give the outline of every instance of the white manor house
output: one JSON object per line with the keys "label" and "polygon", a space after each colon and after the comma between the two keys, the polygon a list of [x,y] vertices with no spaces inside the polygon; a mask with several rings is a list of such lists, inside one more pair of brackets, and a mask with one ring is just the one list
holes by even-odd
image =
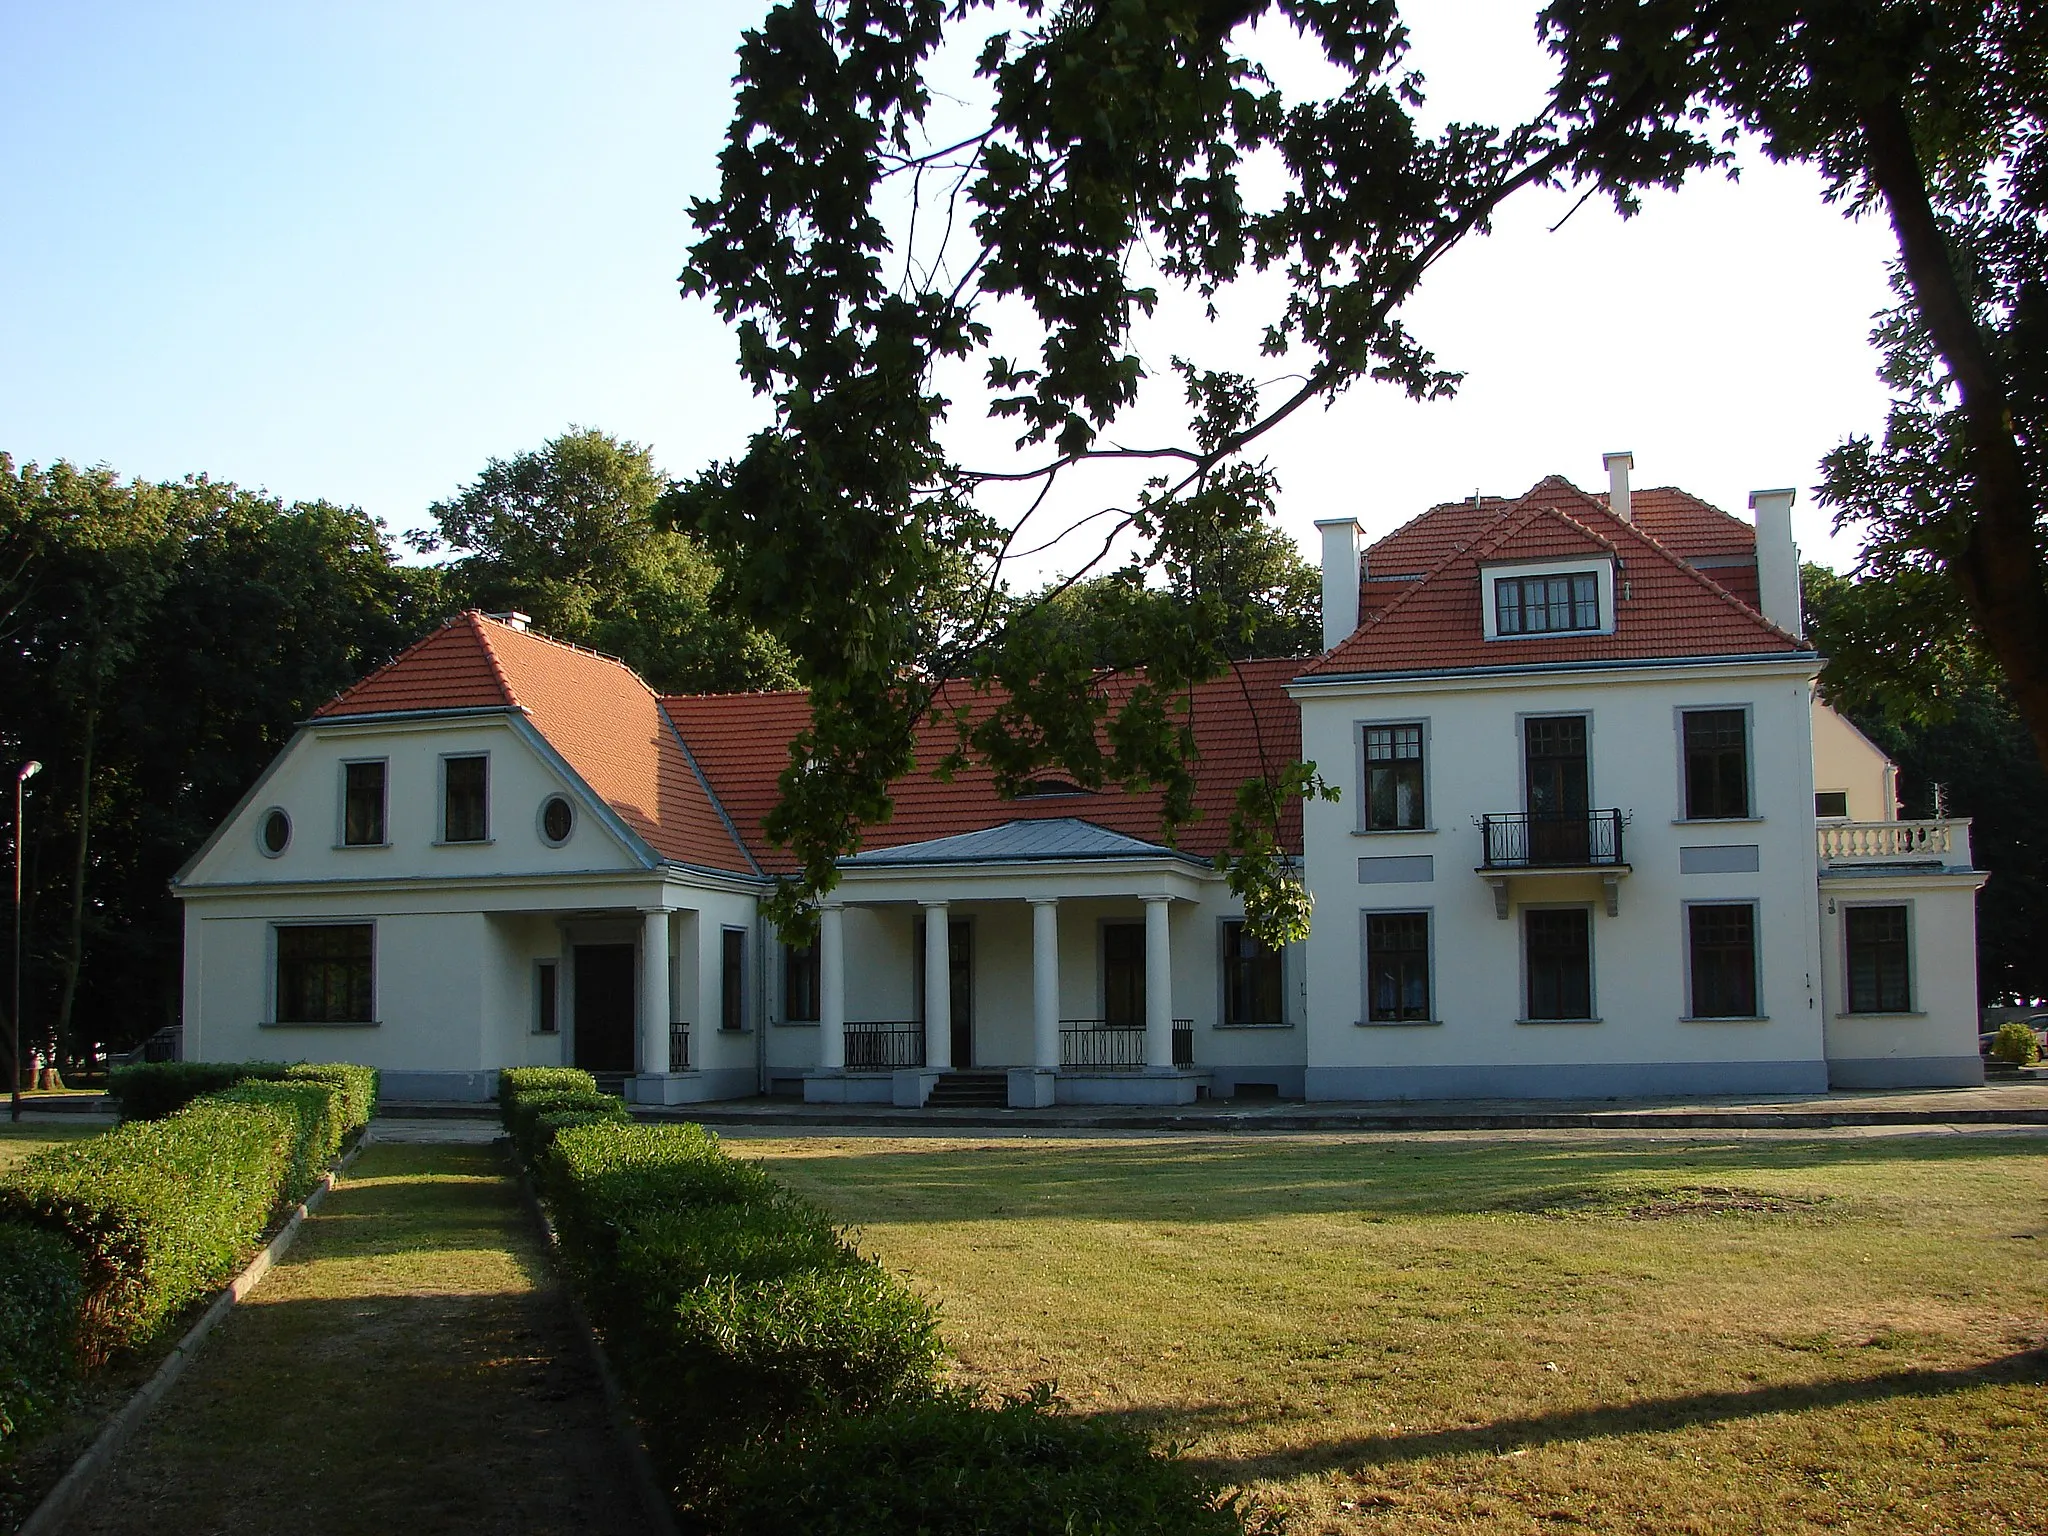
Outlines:
{"label": "white manor house", "polygon": [[[1207,1095],[1335,1100],[1756,1094],[1980,1082],[1969,824],[1898,820],[1891,763],[1814,694],[1820,659],[1803,642],[1790,490],[1756,493],[1753,526],[1672,488],[1630,491],[1628,455],[1610,455],[1604,496],[1552,476],[1514,500],[1478,496],[1432,509],[1361,553],[1354,520],[1323,522],[1324,652],[1248,663],[1192,694],[1203,816],[1165,846],[1155,796],[1086,791],[1051,776],[1004,801],[985,772],[930,777],[951,736],[939,726],[823,910],[815,947],[783,944],[759,905],[788,860],[760,825],[809,704],[801,693],[659,697],[621,663],[532,633],[520,617],[464,613],[316,712],[174,882],[185,909],[184,1048],[187,1057],[352,1060],[380,1067],[391,1098],[488,1098],[504,1065],[574,1064],[612,1078],[639,1102],[674,1104],[780,1092],[819,1102],[1172,1105]],[[1237,783],[1296,754],[1315,761],[1343,798],[1297,807],[1285,837],[1316,903],[1311,937],[1277,954],[1257,946],[1214,864]]]}

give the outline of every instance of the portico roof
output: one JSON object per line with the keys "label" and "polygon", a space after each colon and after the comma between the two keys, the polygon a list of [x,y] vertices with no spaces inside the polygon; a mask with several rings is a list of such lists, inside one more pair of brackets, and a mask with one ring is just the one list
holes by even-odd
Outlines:
{"label": "portico roof", "polygon": [[1070,818],[1018,819],[980,830],[865,852],[842,859],[839,866],[849,869],[888,867],[1080,861],[1164,857],[1207,863],[1189,854],[1123,834],[1083,820]]}

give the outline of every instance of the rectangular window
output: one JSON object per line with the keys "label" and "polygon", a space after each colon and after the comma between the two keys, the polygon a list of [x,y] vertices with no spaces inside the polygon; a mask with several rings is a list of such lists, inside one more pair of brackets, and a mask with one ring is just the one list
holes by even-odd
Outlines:
{"label": "rectangular window", "polygon": [[1908,913],[1904,905],[1849,907],[1845,913],[1848,973],[1848,1011],[1852,1013],[1903,1013],[1911,1010]]}
{"label": "rectangular window", "polygon": [[1695,905],[1688,908],[1690,989],[1689,1012],[1694,1018],[1754,1018],[1758,1013],[1754,906],[1746,904]]}
{"label": "rectangular window", "polygon": [[346,763],[344,767],[344,796],[343,843],[347,846],[379,846],[386,842],[386,765],[383,761]]}
{"label": "rectangular window", "polygon": [[1241,920],[1226,920],[1222,925],[1224,957],[1224,1024],[1238,1026],[1277,1025],[1285,1022],[1282,953],[1262,946]]}
{"label": "rectangular window", "polygon": [[721,978],[721,1029],[730,1032],[742,1031],[745,1025],[745,930],[728,928],[722,931]]}
{"label": "rectangular window", "polygon": [[1432,1018],[1429,968],[1428,913],[1417,912],[1368,914],[1365,921],[1368,1020],[1374,1022],[1427,1022]]}
{"label": "rectangular window", "polygon": [[1746,818],[1749,814],[1746,714],[1742,709],[1684,711],[1681,717],[1685,775],[1685,817],[1692,820]]}
{"label": "rectangular window", "polygon": [[1847,819],[1849,814],[1847,791],[1817,791],[1815,797],[1815,814],[1818,819]]}
{"label": "rectangular window", "polygon": [[793,1022],[817,1022],[821,1017],[821,966],[819,949],[816,945],[804,946],[785,945],[784,990],[784,1019]]}
{"label": "rectangular window", "polygon": [[552,1035],[559,1032],[559,1017],[558,966],[556,961],[542,961],[535,966],[536,1004],[536,1028],[539,1033]]}
{"label": "rectangular window", "polygon": [[1365,803],[1365,824],[1367,831],[1419,829],[1424,826],[1424,785],[1423,730],[1420,724],[1365,727],[1364,734],[1366,786]]}
{"label": "rectangular window", "polygon": [[1528,1020],[1589,1020],[1592,1016],[1590,945],[1590,911],[1583,908],[1525,909],[1524,916]]}
{"label": "rectangular window", "polygon": [[1496,633],[1503,636],[1598,630],[1601,626],[1598,596],[1598,578],[1594,572],[1576,572],[1555,575],[1499,578],[1495,583]]}
{"label": "rectangular window", "polygon": [[373,989],[372,924],[285,926],[276,929],[276,1023],[368,1023],[373,1021]]}
{"label": "rectangular window", "polygon": [[485,842],[488,838],[487,798],[487,757],[482,755],[443,758],[444,795],[443,842]]}

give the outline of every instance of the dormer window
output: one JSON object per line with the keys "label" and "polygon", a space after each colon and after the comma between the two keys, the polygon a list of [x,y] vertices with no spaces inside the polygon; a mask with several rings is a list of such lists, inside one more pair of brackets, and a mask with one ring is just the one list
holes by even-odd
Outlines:
{"label": "dormer window", "polygon": [[1024,782],[1017,790],[1015,798],[1020,799],[1086,795],[1092,792],[1066,779],[1054,777],[1041,777]]}
{"label": "dormer window", "polygon": [[1592,570],[1551,575],[1499,578],[1494,585],[1497,633],[1501,636],[1597,630],[1601,628],[1597,575]]}
{"label": "dormer window", "polygon": [[1486,639],[1510,641],[1552,636],[1613,633],[1615,620],[1616,570],[1612,561],[1582,555],[1575,559],[1506,563],[1481,569],[1482,620]]}

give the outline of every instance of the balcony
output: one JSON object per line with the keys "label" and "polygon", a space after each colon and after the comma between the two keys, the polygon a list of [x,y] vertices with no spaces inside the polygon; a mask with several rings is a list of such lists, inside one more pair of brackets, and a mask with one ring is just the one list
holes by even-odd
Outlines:
{"label": "balcony", "polygon": [[926,1058],[924,1023],[916,1021],[848,1021],[844,1026],[845,1070],[849,1072],[879,1072],[924,1067]]}
{"label": "balcony", "polygon": [[1605,888],[1608,915],[1618,913],[1618,882],[1631,871],[1624,854],[1624,831],[1630,816],[1619,809],[1610,808],[1578,814],[1494,813],[1477,818],[1482,835],[1482,863],[1477,869],[1494,891],[1497,918],[1504,920],[1509,916],[1509,877],[1596,874]]}
{"label": "balcony", "polygon": [[1916,821],[1832,822],[1817,826],[1818,855],[1823,869],[1844,866],[1871,866],[1928,869],[1968,869],[1972,867],[1969,818],[1942,818]]}
{"label": "balcony", "polygon": [[[1142,1024],[1115,1024],[1093,1019],[1064,1019],[1059,1022],[1061,1067],[1067,1071],[1139,1071],[1145,1066],[1145,1031]],[[1193,1023],[1191,1019],[1172,1020],[1172,1054],[1175,1067],[1192,1066]]]}

